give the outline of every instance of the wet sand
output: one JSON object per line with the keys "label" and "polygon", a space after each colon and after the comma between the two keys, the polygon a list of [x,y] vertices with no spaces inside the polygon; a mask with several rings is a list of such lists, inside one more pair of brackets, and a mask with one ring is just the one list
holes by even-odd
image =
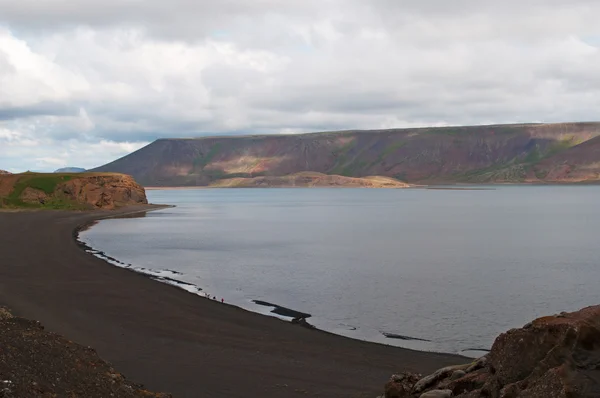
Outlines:
{"label": "wet sand", "polygon": [[[79,212],[38,211],[34,212],[0,212],[0,304],[10,307],[16,315],[41,321],[48,329],[78,343],[96,348],[100,356],[133,381],[145,384],[149,389],[173,393],[177,397],[364,397],[373,398],[382,392],[384,384],[392,373],[403,371],[427,373],[444,366],[469,361],[459,356],[421,352],[354,340],[311,329],[200,297],[126,269],[115,267],[81,250],[74,238],[74,230],[82,225],[115,214],[104,212]],[[119,211],[123,213],[140,210],[130,208]]]}

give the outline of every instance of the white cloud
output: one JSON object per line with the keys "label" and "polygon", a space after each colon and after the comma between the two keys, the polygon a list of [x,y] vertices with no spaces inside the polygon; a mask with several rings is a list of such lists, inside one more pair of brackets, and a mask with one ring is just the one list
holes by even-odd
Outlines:
{"label": "white cloud", "polygon": [[473,0],[343,0],[305,1],[177,0],[167,3],[156,0],[121,1],[49,0],[0,1],[0,168],[54,167],[50,159],[64,159],[64,165],[88,167],[106,162],[158,137],[194,136],[204,134],[257,132],[274,133],[357,128],[383,128],[434,125],[534,121],[562,121],[595,120],[600,97],[600,29],[596,16],[600,14],[600,2],[588,0],[477,1]]}

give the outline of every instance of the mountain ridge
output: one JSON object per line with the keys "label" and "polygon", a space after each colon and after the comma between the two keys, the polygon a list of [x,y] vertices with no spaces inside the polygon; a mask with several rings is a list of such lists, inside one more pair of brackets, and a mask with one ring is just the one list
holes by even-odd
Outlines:
{"label": "mountain ridge", "polygon": [[508,183],[591,182],[600,181],[600,133],[600,122],[555,123],[535,123],[504,125],[428,127],[402,129],[352,130],[282,135],[213,136],[192,138],[160,139],[137,151],[93,171],[128,173],[142,184],[148,186],[209,186],[220,180],[235,178],[280,177],[303,172],[312,172],[358,178],[373,176],[387,177],[414,184],[465,183]]}

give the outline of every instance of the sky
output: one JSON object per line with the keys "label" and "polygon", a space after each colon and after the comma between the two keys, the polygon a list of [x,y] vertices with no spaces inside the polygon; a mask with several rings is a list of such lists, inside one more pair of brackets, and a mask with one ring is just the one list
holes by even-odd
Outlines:
{"label": "sky", "polygon": [[116,159],[159,138],[228,134],[276,134],[348,129],[369,129],[524,122],[599,121],[600,89],[600,1],[594,0],[207,0],[0,0],[0,168],[15,172],[29,170],[50,171],[63,166],[95,167]]}

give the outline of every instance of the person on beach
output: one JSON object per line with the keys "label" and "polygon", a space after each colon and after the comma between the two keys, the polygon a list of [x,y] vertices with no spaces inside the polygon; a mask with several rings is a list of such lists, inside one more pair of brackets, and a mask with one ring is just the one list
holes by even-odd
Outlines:
{"label": "person on beach", "polygon": [[221,302],[224,303],[224,299],[222,297]]}

